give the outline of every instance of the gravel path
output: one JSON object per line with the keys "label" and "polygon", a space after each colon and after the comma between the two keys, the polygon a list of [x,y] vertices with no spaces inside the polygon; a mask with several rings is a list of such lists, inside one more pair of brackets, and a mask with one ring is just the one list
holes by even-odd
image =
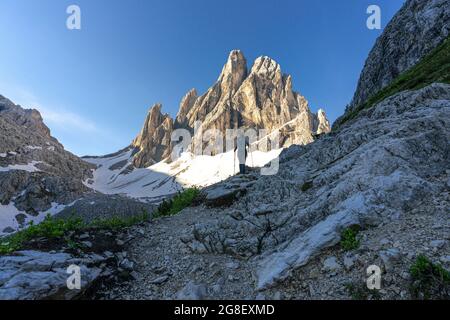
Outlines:
{"label": "gravel path", "polygon": [[195,223],[202,221],[215,220],[220,211],[211,209],[203,210],[199,208],[187,208],[180,214],[172,217],[157,219],[143,227],[135,230],[141,236],[131,243],[128,253],[130,258],[136,262],[133,280],[123,283],[104,293],[105,298],[120,299],[171,299],[175,298],[210,299],[220,299],[257,298],[253,295],[254,281],[252,277],[250,262],[233,258],[227,255],[193,254],[181,240],[183,235],[191,232]]}

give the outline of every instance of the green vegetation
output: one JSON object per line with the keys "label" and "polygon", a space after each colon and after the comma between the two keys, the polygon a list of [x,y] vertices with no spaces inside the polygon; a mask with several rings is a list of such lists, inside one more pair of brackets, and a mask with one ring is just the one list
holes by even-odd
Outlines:
{"label": "green vegetation", "polygon": [[[116,216],[108,218],[94,220],[90,223],[86,223],[80,218],[74,216],[66,219],[54,218],[49,215],[40,223],[36,225],[32,223],[25,229],[6,237],[0,239],[0,254],[8,254],[22,249],[27,243],[34,239],[40,238],[62,240],[71,248],[76,250],[80,246],[67,235],[71,232],[90,229],[117,230],[135,225],[150,219],[150,215],[144,211],[142,214],[128,217],[124,217]],[[191,188],[179,193],[172,199],[163,202],[154,214],[154,217],[170,216],[176,214],[185,208],[193,204],[200,195],[200,190],[196,188]]]}
{"label": "green vegetation", "polygon": [[362,284],[360,284],[356,285],[352,283],[349,283],[345,285],[345,286],[349,294],[353,300],[380,300],[381,298],[379,291],[375,289],[372,290],[368,289],[366,285]]}
{"label": "green vegetation", "polygon": [[306,192],[307,191],[313,187],[313,181],[307,181],[309,182],[305,182],[301,187],[301,191],[303,192]]}
{"label": "green vegetation", "polygon": [[447,39],[419,62],[414,66],[400,75],[389,85],[371,97],[364,103],[342,117],[338,124],[339,126],[350,120],[355,118],[363,110],[369,108],[389,97],[405,90],[416,90],[436,82],[445,83],[450,84],[450,37],[447,37]]}
{"label": "green vegetation", "polygon": [[200,194],[200,190],[196,188],[189,188],[179,193],[172,199],[168,200],[164,200],[160,205],[154,215],[155,218],[175,215],[176,214],[181,211],[185,208],[190,206]]}
{"label": "green vegetation", "polygon": [[342,248],[346,251],[349,251],[357,249],[359,247],[360,243],[359,238],[358,240],[359,227],[355,226],[356,227],[351,227],[346,229],[342,231],[340,244]]}
{"label": "green vegetation", "polygon": [[65,233],[82,229],[84,225],[83,221],[79,218],[61,219],[54,219],[49,215],[39,224],[35,225],[31,222],[29,227],[10,236],[0,239],[0,254],[7,254],[21,249],[24,243],[33,239],[41,237],[50,238],[56,238],[63,237]]}
{"label": "green vegetation", "polygon": [[142,222],[149,221],[151,216],[145,211],[139,215],[135,215],[128,217],[121,217],[117,216],[109,218],[101,219],[94,220],[89,226],[93,228],[116,230],[133,226]]}
{"label": "green vegetation", "polygon": [[96,220],[90,223],[85,223],[81,218],[73,217],[66,219],[54,218],[49,215],[39,224],[35,225],[30,223],[29,227],[9,236],[0,239],[0,254],[7,254],[22,249],[25,243],[33,239],[41,238],[52,239],[63,238],[70,247],[75,249],[79,245],[66,236],[69,232],[78,231],[86,229],[104,229],[113,230],[128,227],[149,220],[149,215],[144,212],[143,214],[130,217],[115,217]]}
{"label": "green vegetation", "polygon": [[441,265],[432,263],[425,255],[419,255],[411,267],[410,272],[412,280],[411,290],[414,297],[416,298],[431,299],[429,298],[438,299],[450,299],[450,272],[444,269]]}

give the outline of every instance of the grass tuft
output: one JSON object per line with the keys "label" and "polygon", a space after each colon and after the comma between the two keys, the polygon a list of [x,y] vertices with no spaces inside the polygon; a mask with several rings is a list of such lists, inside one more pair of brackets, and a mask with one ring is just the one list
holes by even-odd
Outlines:
{"label": "grass tuft", "polygon": [[411,292],[414,298],[424,299],[427,300],[431,298],[436,299],[450,299],[450,272],[444,269],[441,265],[432,263],[425,255],[419,255],[416,260],[410,268],[410,273],[412,281]]}
{"label": "grass tuft", "polygon": [[342,248],[346,251],[349,251],[354,250],[358,248],[360,244],[360,240],[358,239],[359,227],[351,227],[342,231],[340,244]]}
{"label": "grass tuft", "polygon": [[200,190],[196,188],[190,188],[179,193],[172,199],[168,200],[164,200],[160,205],[154,215],[155,218],[175,215],[187,207],[191,206],[195,201],[195,200],[200,194]]}

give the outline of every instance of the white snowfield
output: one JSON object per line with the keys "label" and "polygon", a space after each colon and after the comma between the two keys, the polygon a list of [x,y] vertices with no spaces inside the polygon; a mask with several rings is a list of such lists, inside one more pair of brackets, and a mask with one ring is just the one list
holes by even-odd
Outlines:
{"label": "white snowfield", "polygon": [[[184,188],[196,186],[202,188],[224,180],[238,172],[239,163],[233,159],[235,153],[231,151],[213,156],[195,156],[191,153],[186,152],[181,154],[180,158],[171,163],[163,161],[147,168],[135,168],[129,173],[127,169],[132,162],[132,152],[131,150],[112,157],[94,158],[85,158],[84,160],[97,166],[93,173],[93,179],[85,181],[85,185],[97,191],[107,194],[122,194],[143,201],[153,202],[165,196],[173,194]],[[267,152],[255,151],[249,154],[246,165],[250,167],[261,167],[267,164],[279,156],[283,149],[278,149]]]}

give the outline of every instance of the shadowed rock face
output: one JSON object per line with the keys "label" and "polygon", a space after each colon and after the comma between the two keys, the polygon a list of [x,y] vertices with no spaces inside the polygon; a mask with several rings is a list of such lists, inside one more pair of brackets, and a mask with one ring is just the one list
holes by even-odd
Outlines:
{"label": "shadowed rock face", "polygon": [[361,104],[373,95],[388,85],[399,75],[414,65],[423,57],[436,47],[449,35],[450,29],[450,8],[448,0],[408,0],[387,26],[384,32],[377,40],[367,59],[359,80],[357,88],[352,102],[346,111],[349,111]]}
{"label": "shadowed rock face", "polygon": [[326,133],[330,131],[330,125],[323,111],[316,115],[311,112],[307,100],[298,93],[292,90],[292,80],[291,76],[283,74],[279,63],[268,57],[257,57],[249,73],[247,69],[247,62],[241,51],[233,50],[230,54],[217,81],[205,94],[198,96],[195,89],[190,90],[181,101],[179,111],[173,125],[168,116],[162,116],[160,104],[154,111],[150,111],[141,134],[135,140],[132,145],[140,149],[133,163],[138,167],[144,167],[155,163],[169,156],[172,146],[169,141],[172,129],[184,128],[193,133],[197,121],[202,122],[191,144],[191,150],[200,145],[204,148],[207,143],[214,142],[214,138],[202,142],[202,135],[209,130],[218,130],[223,134],[229,129],[243,128],[264,129],[269,133],[277,131],[280,133],[280,147],[286,147],[292,144],[306,144],[313,141],[313,134],[320,133]]}

